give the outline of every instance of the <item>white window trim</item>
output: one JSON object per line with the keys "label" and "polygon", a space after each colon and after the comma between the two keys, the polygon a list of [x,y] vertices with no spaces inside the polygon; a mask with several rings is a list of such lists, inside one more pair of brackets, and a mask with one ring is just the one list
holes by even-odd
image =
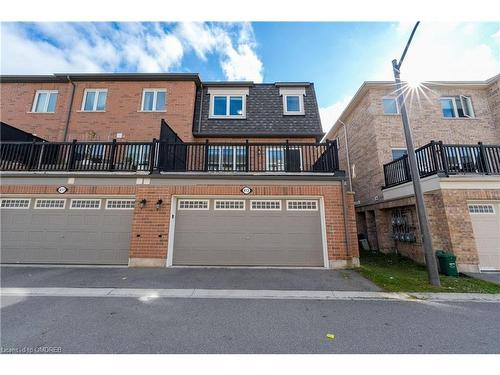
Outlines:
{"label": "white window trim", "polygon": [[[52,112],[47,111],[50,99],[50,94],[54,94],[58,95],[58,90],[37,90],[35,94],[35,96],[32,107],[31,113],[55,113],[55,108]],[[48,98],[44,106],[43,111],[39,111],[39,112],[35,111],[38,101],[40,93],[41,94],[48,94]],[[56,98],[56,107],[57,105],[57,99],[59,98]]]}
{"label": "white window trim", "polygon": [[[210,118],[219,119],[246,119],[246,96],[239,94],[215,94],[210,96]],[[230,115],[230,97],[242,97],[242,115]],[[215,115],[214,112],[215,108],[214,107],[214,103],[215,97],[226,97],[226,111],[227,115]]]}
{"label": "white window trim", "polygon": [[[496,213],[495,209],[494,204],[484,203],[469,203],[468,206],[469,213],[472,215],[495,215]],[[470,209],[471,206],[487,206],[491,207],[493,212],[471,212]]]}
{"label": "white window trim", "polygon": [[[302,200],[288,200],[286,201],[287,207],[287,211],[318,211],[319,209],[319,202],[316,200],[309,199],[307,199]],[[307,208],[298,209],[300,208],[290,208],[289,205],[290,203],[294,203],[296,202],[314,202],[315,204],[315,208],[311,209]]]}
{"label": "white window trim", "polygon": [[[60,199],[42,198],[38,198],[35,200],[34,209],[41,209],[60,210],[65,209],[66,205],[66,199]],[[39,201],[63,201],[63,206],[61,207],[37,207],[37,205]]]}
{"label": "white window trim", "polygon": [[[260,200],[251,200],[250,203],[250,210],[253,211],[281,211],[282,209],[281,204],[281,200],[275,200],[264,199]],[[254,202],[277,202],[279,207],[280,208],[254,208],[253,205]]]}
{"label": "white window trim", "polygon": [[[210,203],[208,199],[179,199],[178,201],[178,205],[177,209],[180,210],[209,210],[210,208]],[[205,208],[191,208],[181,207],[181,202],[183,202],[184,201],[194,201],[205,202],[207,203]]]}
{"label": "white window trim", "polygon": [[[236,150],[245,150],[245,154],[246,153],[246,149],[241,147],[242,146],[225,146],[221,145],[217,146],[210,146],[209,144],[209,150],[217,149],[218,151],[218,156],[217,160],[218,168],[219,169],[215,171],[225,171],[222,167],[223,163],[223,153],[222,151],[227,148],[233,149],[232,150],[232,171],[236,171],[237,161],[237,154]],[[208,171],[214,171],[212,170],[208,169],[210,170]]]}
{"label": "white window trim", "polygon": [[[101,209],[101,204],[102,200],[100,199],[90,199],[74,198],[76,199],[71,199],[70,205],[70,209],[81,210],[97,210]],[[75,201],[99,201],[99,203],[98,207],[73,207],[73,202]]]}
{"label": "white window trim", "polygon": [[[475,118],[475,113],[473,107],[472,100],[471,96],[463,95],[457,95],[455,96],[446,96],[440,97],[441,111],[441,115],[443,119],[470,119]],[[459,117],[458,114],[458,110],[456,104],[456,98],[460,98],[461,104],[462,104],[462,108],[466,108],[465,107],[464,99],[468,99],[470,101],[471,105],[471,116],[465,114],[465,110],[464,113],[464,117]],[[453,116],[451,117],[445,117],[443,114],[442,106],[441,101],[444,100],[451,100],[453,108]]]}
{"label": "white window trim", "polygon": [[[397,97],[389,96],[386,96],[382,97],[382,108],[384,115],[393,116],[401,115],[400,114],[400,108],[399,103],[397,99]],[[397,112],[395,113],[386,113],[383,105],[383,101],[387,99],[394,100],[396,104],[396,108]]]}
{"label": "white window trim", "polygon": [[[121,199],[115,198],[117,199],[106,199],[106,204],[105,209],[108,210],[134,210],[135,206],[135,199]],[[109,203],[115,201],[123,201],[132,202],[132,207],[109,207]]]}
{"label": "white window trim", "polygon": [[[306,94],[305,87],[280,87],[279,92],[280,96],[282,96],[283,114],[286,115],[305,115],[304,101],[304,97]],[[300,111],[288,111],[286,98],[289,96],[299,96],[299,105]]]}
{"label": "white window trim", "polygon": [[[269,146],[270,147],[266,147],[266,171],[276,172],[280,172],[280,171],[284,172],[286,169],[286,150],[285,146],[281,147],[277,147]],[[281,169],[271,169],[271,159],[269,155],[270,151],[275,151],[277,150],[281,150],[283,154],[283,168]],[[298,149],[300,154],[300,169],[302,172],[303,168],[303,161],[302,148],[299,146],[289,146],[289,150],[294,150]]]}
{"label": "white window trim", "polygon": [[[99,89],[85,88],[81,107],[81,111],[84,112],[105,112],[106,110],[107,109],[101,110],[97,110],[97,106],[99,93],[104,92],[106,93],[105,109],[107,105],[107,94],[108,90],[106,89]],[[95,92],[95,94],[93,106],[91,110],[85,110],[85,104],[88,92]]]}
{"label": "white window trim", "polygon": [[[304,96],[302,95],[286,94],[288,95],[283,95],[283,101],[284,115],[303,115],[305,114],[304,107]],[[297,96],[299,99],[299,111],[289,111],[287,105],[287,97],[289,97],[290,96]]]}
{"label": "white window trim", "polygon": [[[154,112],[166,112],[167,104],[167,91],[166,89],[158,88],[144,88],[142,93],[142,97],[140,111],[138,112],[149,112],[147,113]],[[156,110],[157,98],[157,93],[160,92],[165,92],[165,109],[163,110]],[[148,92],[153,92],[153,101],[152,110],[145,110],[144,107],[145,93]]]}
{"label": "white window trim", "polygon": [[28,201],[28,205],[25,207],[0,207],[0,209],[29,209],[31,204],[31,199],[21,198],[2,198],[1,200],[0,198],[0,203],[7,200],[19,200]]}
{"label": "white window trim", "polygon": [[[246,200],[228,199],[218,199],[214,200],[214,210],[223,211],[245,211],[246,209]],[[217,208],[217,203],[220,202],[241,202],[243,203],[243,207],[241,208]]]}

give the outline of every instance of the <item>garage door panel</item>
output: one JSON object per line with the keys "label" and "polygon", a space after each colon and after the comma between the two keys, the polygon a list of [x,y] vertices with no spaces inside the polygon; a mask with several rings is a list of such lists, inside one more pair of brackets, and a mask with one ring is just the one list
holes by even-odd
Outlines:
{"label": "garage door panel", "polygon": [[131,230],[133,210],[107,210],[103,202],[100,209],[70,209],[69,198],[64,209],[9,209],[1,210],[2,219],[1,238],[2,242],[1,263],[49,263],[72,264],[127,264]]}
{"label": "garage door panel", "polygon": [[323,248],[321,232],[321,220],[319,211],[286,211],[286,201],[282,200],[280,211],[266,210],[251,210],[250,199],[245,203],[245,210],[214,210],[214,199],[210,199],[209,210],[178,210],[176,214],[173,259],[173,265],[266,266],[323,266]]}
{"label": "garage door panel", "polygon": [[[474,234],[474,236],[479,258],[479,267],[482,269],[487,269],[500,270],[500,203],[494,201],[490,202],[486,202],[469,202],[469,208]],[[484,213],[477,212],[477,206],[486,207],[494,212]],[[476,210],[470,209],[474,206]]]}

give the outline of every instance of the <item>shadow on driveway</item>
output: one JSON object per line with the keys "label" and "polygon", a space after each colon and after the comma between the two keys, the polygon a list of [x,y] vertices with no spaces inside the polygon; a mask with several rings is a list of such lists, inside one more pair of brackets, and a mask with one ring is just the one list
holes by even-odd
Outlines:
{"label": "shadow on driveway", "polygon": [[233,269],[211,268],[156,268],[152,269],[140,268],[113,268],[47,267],[5,266],[0,268],[1,287],[67,287],[76,288],[81,287],[90,288],[94,287],[121,288],[183,289],[216,289],[287,290],[327,290],[350,291],[377,291],[381,289],[354,270],[273,269]]}

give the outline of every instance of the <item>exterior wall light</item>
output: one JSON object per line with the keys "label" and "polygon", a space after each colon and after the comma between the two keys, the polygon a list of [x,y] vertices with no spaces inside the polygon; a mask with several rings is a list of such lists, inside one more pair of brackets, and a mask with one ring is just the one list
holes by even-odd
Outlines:
{"label": "exterior wall light", "polygon": [[159,209],[160,209],[161,205],[162,205],[163,201],[164,200],[160,199],[156,202],[156,208]]}
{"label": "exterior wall light", "polygon": [[147,202],[147,201],[146,199],[142,199],[140,202],[140,207],[141,209],[145,207]]}

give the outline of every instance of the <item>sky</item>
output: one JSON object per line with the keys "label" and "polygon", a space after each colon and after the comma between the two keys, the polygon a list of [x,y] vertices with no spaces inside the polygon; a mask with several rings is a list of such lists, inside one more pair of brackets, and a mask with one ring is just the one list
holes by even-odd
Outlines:
{"label": "sky", "polygon": [[[364,80],[392,80],[391,60],[400,56],[412,28],[413,23],[383,22],[289,22],[195,23],[191,22],[171,23],[1,23],[0,69],[2,74],[43,74],[81,72],[199,72],[203,80],[249,80],[257,82],[300,81],[314,82],[324,130],[328,131]],[[500,23],[440,23],[422,22],[417,31],[402,69],[402,79],[423,81],[436,80],[484,80],[500,73]]]}

